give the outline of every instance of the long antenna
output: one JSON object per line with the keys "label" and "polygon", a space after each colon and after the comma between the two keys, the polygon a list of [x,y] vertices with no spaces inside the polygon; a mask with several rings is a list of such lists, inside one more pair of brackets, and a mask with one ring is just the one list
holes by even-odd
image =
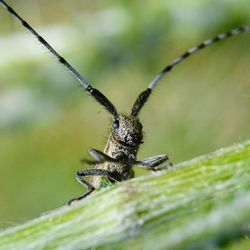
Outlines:
{"label": "long antenna", "polygon": [[247,25],[242,27],[236,28],[224,33],[222,33],[211,39],[208,39],[196,46],[191,48],[184,53],[180,56],[175,59],[172,63],[168,65],[152,80],[148,86],[148,88],[139,95],[132,109],[132,115],[136,116],[147,100],[150,95],[152,91],[152,90],[163,76],[165,76],[175,67],[193,54],[219,41],[221,41],[237,35],[242,34],[240,33],[250,32],[250,25]]}
{"label": "long antenna", "polygon": [[1,0],[0,1],[0,2],[12,16],[14,16],[17,20],[19,22],[29,31],[36,37],[38,41],[46,47],[58,60],[80,83],[91,95],[95,97],[95,99],[107,109],[114,117],[115,117],[119,116],[115,108],[111,102],[99,91],[91,86],[85,78],[70,64],[61,56],[60,56],[54,48],[52,48],[50,44],[31,27],[20,15],[16,13],[14,9],[9,6],[5,1]]}
{"label": "long antenna", "polygon": [[235,36],[245,32],[250,32],[250,25],[247,25],[247,26],[236,28],[224,33],[222,33],[211,39],[208,39],[204,41],[198,45],[189,49],[183,54],[175,59],[171,64],[166,66],[151,82],[148,86],[148,88],[152,90],[161,78],[169,73],[172,69],[183,61],[191,55],[219,41],[221,41],[233,36]]}

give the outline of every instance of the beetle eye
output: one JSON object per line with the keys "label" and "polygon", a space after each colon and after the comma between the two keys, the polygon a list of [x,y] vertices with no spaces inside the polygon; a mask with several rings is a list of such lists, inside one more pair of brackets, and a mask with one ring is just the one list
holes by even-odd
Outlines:
{"label": "beetle eye", "polygon": [[112,125],[113,128],[115,129],[119,128],[119,121],[117,120],[115,120]]}

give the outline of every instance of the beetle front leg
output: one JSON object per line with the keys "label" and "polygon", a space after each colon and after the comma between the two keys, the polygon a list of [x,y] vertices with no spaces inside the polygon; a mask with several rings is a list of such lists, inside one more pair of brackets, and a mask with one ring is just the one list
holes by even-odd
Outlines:
{"label": "beetle front leg", "polygon": [[84,177],[87,176],[104,176],[108,178],[114,182],[118,182],[117,181],[112,174],[112,173],[106,170],[100,169],[86,169],[82,170],[79,170],[76,175],[76,178],[78,182],[82,185],[86,186],[88,189],[88,191],[83,195],[76,198],[71,199],[68,203],[69,206],[73,201],[78,201],[84,198],[90,194],[95,190],[95,187]]}
{"label": "beetle front leg", "polygon": [[[141,161],[136,161],[135,164],[136,165],[140,167],[145,168],[149,170],[156,171],[162,170],[166,167],[160,167],[160,164],[169,160],[168,156],[166,155],[159,155],[151,157],[145,159]],[[170,162],[168,162],[168,165],[172,167],[174,165]]]}
{"label": "beetle front leg", "polygon": [[119,162],[123,160],[124,160],[124,153],[121,151],[117,152],[111,157],[104,153],[98,150],[93,148],[89,148],[88,153],[89,151],[90,156],[95,160],[82,159],[81,162],[90,165],[94,165],[106,162],[112,163],[115,162]]}
{"label": "beetle front leg", "polygon": [[94,165],[106,162],[117,162],[117,160],[96,149],[91,148],[90,147],[88,151],[90,155],[94,160],[82,159],[81,161],[82,163],[86,163],[90,165]]}

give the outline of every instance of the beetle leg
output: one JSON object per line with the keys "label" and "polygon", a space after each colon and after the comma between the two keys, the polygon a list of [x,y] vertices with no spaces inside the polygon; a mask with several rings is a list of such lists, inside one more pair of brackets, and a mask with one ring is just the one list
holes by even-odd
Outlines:
{"label": "beetle leg", "polygon": [[114,182],[118,182],[117,181],[114,177],[110,171],[102,169],[86,169],[82,170],[79,170],[76,175],[76,178],[79,183],[87,187],[88,189],[88,191],[83,195],[76,198],[71,199],[68,203],[69,206],[73,201],[78,201],[84,198],[90,194],[95,190],[95,187],[84,177],[87,176],[104,176],[108,178]]}
{"label": "beetle leg", "polygon": [[117,161],[113,158],[98,150],[97,149],[89,148],[89,151],[88,151],[90,155],[95,160],[100,163],[105,162],[113,162]]}
{"label": "beetle leg", "polygon": [[111,157],[104,153],[96,149],[90,148],[89,151],[90,157],[91,155],[94,160],[82,159],[81,162],[90,165],[94,165],[106,162],[120,162],[124,157],[124,153],[122,152],[118,152],[112,157]]}
{"label": "beetle leg", "polygon": [[[141,161],[136,161],[135,164],[136,165],[140,167],[155,171],[161,170],[166,168],[164,167],[166,166],[160,166],[162,167],[158,166],[164,162],[168,161],[169,159],[167,155],[158,155],[156,156],[150,157],[145,159]],[[170,162],[168,162],[168,165],[172,167],[174,165]]]}

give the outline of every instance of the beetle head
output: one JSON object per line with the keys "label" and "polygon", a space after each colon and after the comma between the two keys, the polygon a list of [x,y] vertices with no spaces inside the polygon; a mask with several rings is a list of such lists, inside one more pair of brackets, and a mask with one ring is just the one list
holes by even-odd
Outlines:
{"label": "beetle head", "polygon": [[142,142],[143,136],[142,129],[142,125],[137,117],[133,116],[126,116],[122,114],[120,114],[115,118],[113,119],[112,128],[112,135],[115,140],[119,143],[125,146],[134,147],[139,146]]}

